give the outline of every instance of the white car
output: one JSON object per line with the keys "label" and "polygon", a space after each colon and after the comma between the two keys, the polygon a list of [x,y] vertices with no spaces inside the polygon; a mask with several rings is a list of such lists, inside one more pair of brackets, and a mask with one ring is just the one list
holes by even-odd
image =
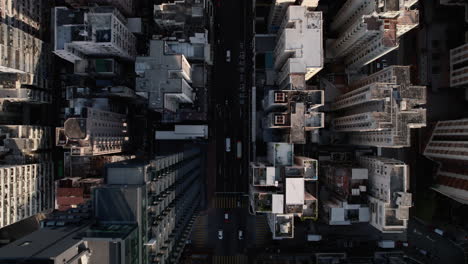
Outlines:
{"label": "white car", "polygon": [[226,62],[231,62],[231,52],[232,51],[228,50],[226,52]]}
{"label": "white car", "polygon": [[243,232],[244,231],[240,230],[238,232],[238,238],[239,240],[243,240]]}
{"label": "white car", "polygon": [[226,214],[225,212],[224,217],[225,222],[229,222],[229,216],[227,212]]}
{"label": "white car", "polygon": [[222,230],[218,230],[218,239],[221,240],[223,239],[223,231]]}
{"label": "white car", "polygon": [[230,152],[231,150],[231,140],[230,138],[226,138],[225,142],[226,144],[226,152]]}

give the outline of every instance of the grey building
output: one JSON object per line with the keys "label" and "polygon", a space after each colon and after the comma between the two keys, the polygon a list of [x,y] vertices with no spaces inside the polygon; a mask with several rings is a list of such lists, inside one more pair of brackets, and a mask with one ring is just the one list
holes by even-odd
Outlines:
{"label": "grey building", "polygon": [[192,81],[192,69],[190,64],[184,55],[175,53],[166,43],[164,40],[150,40],[150,51],[149,56],[141,57],[137,57],[135,69],[138,76],[136,80],[136,88],[137,94],[147,98],[149,108],[160,112],[177,112],[181,103],[192,104],[194,101],[194,93],[191,85]]}
{"label": "grey building", "polygon": [[92,202],[95,214],[90,218],[89,209],[86,205],[71,209],[67,212],[58,212],[55,217],[43,222],[43,228],[28,235],[0,249],[0,263],[43,263],[52,264],[65,263],[74,264],[85,263],[114,264],[177,263],[183,250],[196,214],[200,198],[200,153],[197,148],[171,155],[161,156],[149,161],[130,160],[110,164],[106,170],[106,185],[94,189]]}

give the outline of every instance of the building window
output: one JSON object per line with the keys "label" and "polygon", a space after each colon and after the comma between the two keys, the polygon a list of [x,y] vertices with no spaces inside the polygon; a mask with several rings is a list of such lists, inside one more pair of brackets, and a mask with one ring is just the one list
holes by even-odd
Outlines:
{"label": "building window", "polygon": [[275,92],[275,102],[285,102],[285,93],[281,92],[277,92],[276,94]]}
{"label": "building window", "polygon": [[275,118],[275,123],[276,125],[280,125],[285,124],[285,119],[283,115],[276,115]]}

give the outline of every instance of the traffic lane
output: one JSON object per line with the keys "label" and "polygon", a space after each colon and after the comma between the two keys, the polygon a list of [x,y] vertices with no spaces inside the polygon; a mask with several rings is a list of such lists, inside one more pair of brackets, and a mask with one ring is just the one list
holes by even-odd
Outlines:
{"label": "traffic lane", "polygon": [[[229,124],[224,127],[217,130],[217,134],[222,134],[224,143],[226,137],[231,138],[231,143],[236,142],[241,134],[230,124],[239,123],[241,118],[235,118],[236,114],[240,111],[238,92],[239,94],[240,76],[238,71],[239,45],[239,40],[241,37],[241,29],[238,25],[242,24],[243,20],[242,14],[231,18],[232,14],[241,13],[240,5],[234,1],[228,1],[221,4],[216,13],[215,22],[217,26],[216,38],[219,43],[216,47],[217,51],[216,68],[215,79],[216,95],[215,97],[218,105],[222,104],[228,108],[222,118],[223,123]],[[218,156],[223,156],[222,162],[226,172],[222,177],[224,182],[223,191],[236,191],[238,184],[238,168],[232,167],[235,148],[232,148],[231,153],[225,151],[225,145],[223,154]],[[231,53],[231,62],[226,62],[226,52],[229,49]],[[236,24],[235,17],[240,20]],[[218,153],[221,154],[221,146]]]}
{"label": "traffic lane", "polygon": [[[413,220],[409,222],[408,229],[408,238],[409,244],[416,254],[418,258],[431,262],[428,263],[465,263],[463,251],[447,238],[439,235],[430,230],[425,226]],[[428,253],[427,255],[421,254],[420,248]]]}

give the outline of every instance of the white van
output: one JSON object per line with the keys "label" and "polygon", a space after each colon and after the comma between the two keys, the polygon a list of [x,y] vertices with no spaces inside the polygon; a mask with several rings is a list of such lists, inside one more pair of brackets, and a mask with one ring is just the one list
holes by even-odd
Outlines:
{"label": "white van", "polygon": [[321,241],[322,237],[321,235],[315,234],[308,234],[307,237],[307,241]]}
{"label": "white van", "polygon": [[226,138],[226,152],[230,152],[231,150],[231,142],[230,138]]}
{"label": "white van", "polygon": [[380,240],[382,241],[378,241],[378,246],[381,248],[395,248],[395,242],[392,240]]}

